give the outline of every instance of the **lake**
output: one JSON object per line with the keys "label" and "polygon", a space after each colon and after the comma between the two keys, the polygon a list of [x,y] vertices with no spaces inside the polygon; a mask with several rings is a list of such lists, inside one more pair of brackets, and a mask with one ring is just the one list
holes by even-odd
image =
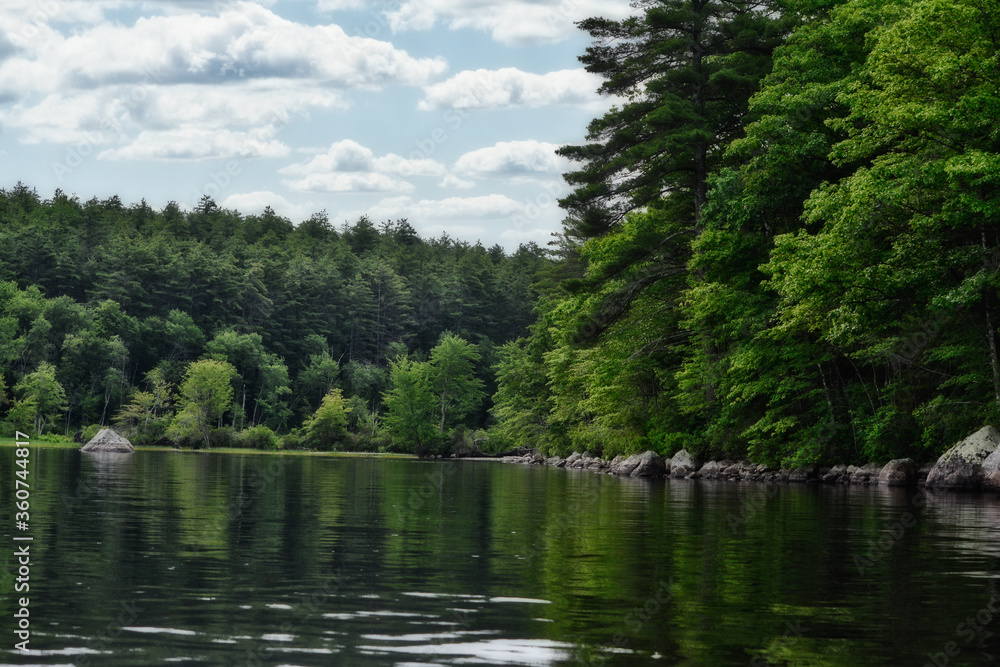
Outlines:
{"label": "lake", "polygon": [[[94,456],[67,449],[31,448],[31,656],[14,654],[12,549],[3,548],[1,664],[55,665],[572,665],[985,665],[1000,662],[1000,502],[995,495],[927,493],[912,490],[617,478],[591,472],[493,462],[156,451]],[[13,544],[14,448],[0,448],[0,501],[5,545]]]}

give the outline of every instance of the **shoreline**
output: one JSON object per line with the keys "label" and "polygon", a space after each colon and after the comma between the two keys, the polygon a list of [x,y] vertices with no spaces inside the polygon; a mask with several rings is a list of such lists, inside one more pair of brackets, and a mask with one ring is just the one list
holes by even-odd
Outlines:
{"label": "shoreline", "polygon": [[[668,459],[652,451],[627,457],[617,456],[610,461],[590,454],[575,452],[567,457],[545,457],[536,451],[522,456],[488,457],[504,464],[543,465],[558,468],[588,470],[599,474],[656,479],[677,479],[763,483],[768,484],[797,484],[926,488],[931,490],[1000,492],[997,470],[1000,461],[1000,447],[995,446],[987,452],[980,450],[978,457],[969,455],[970,442],[981,435],[982,431],[958,443],[935,461],[919,466],[910,459],[895,459],[881,465],[871,462],[861,466],[842,464],[831,466],[809,465],[796,468],[773,468],[764,464],[754,464],[748,461],[714,460],[702,463],[684,449]],[[487,459],[467,457],[463,460],[483,460]]]}

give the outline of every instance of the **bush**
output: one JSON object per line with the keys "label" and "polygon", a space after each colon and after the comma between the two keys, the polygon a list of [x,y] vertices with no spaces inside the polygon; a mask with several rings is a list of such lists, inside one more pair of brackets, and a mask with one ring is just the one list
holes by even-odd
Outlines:
{"label": "bush", "polygon": [[270,428],[264,425],[260,425],[241,431],[238,437],[241,446],[248,448],[263,450],[278,450],[281,445],[277,436]]}
{"label": "bush", "polygon": [[279,442],[279,448],[287,450],[301,450],[307,448],[300,429],[297,429],[280,437]]}
{"label": "bush", "polygon": [[219,447],[232,448],[240,445],[237,433],[231,427],[224,427],[211,430],[209,438],[210,446],[214,448]]}

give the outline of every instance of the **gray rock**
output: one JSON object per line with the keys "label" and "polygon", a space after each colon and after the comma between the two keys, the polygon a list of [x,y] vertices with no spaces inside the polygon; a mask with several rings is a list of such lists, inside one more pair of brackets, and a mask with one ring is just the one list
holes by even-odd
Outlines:
{"label": "gray rock", "polygon": [[562,461],[561,457],[556,456],[545,459],[545,465],[555,466],[561,461]]}
{"label": "gray rock", "polygon": [[822,477],[822,483],[835,484],[841,481],[847,474],[848,466],[842,464],[831,467],[829,471],[824,475]]}
{"label": "gray rock", "polygon": [[567,466],[568,466],[583,457],[579,452],[573,452],[568,458],[567,456],[566,462]]}
{"label": "gray rock", "polygon": [[877,484],[882,467],[875,463],[871,462],[859,468],[855,467],[854,471],[850,474],[850,483],[853,485],[862,485]]}
{"label": "gray rock", "polygon": [[727,461],[723,461],[719,462],[715,461],[709,461],[702,466],[699,471],[702,479],[718,479],[722,477],[725,470],[731,463]]}
{"label": "gray rock", "polygon": [[819,465],[809,465],[796,468],[788,472],[788,481],[794,483],[804,483],[809,481],[818,479]]}
{"label": "gray rock", "polygon": [[94,437],[81,448],[81,452],[94,453],[134,453],[134,447],[128,440],[116,433],[113,429],[106,428],[100,430]]}
{"label": "gray rock", "polygon": [[670,476],[674,478],[683,478],[700,469],[700,465],[696,458],[685,449],[682,449],[671,458]]}
{"label": "gray rock", "polygon": [[878,477],[878,484],[886,486],[915,486],[917,483],[917,473],[918,469],[914,461],[909,458],[890,460],[881,470]]}
{"label": "gray rock", "polygon": [[620,462],[616,472],[613,468],[612,473],[625,476],[630,476],[631,474],[639,464],[641,459],[641,455],[631,455]]}
{"label": "gray rock", "polygon": [[621,464],[625,459],[622,455],[616,455],[609,464],[609,469],[612,474],[618,474],[618,470]]}
{"label": "gray rock", "polygon": [[639,463],[631,473],[632,477],[655,477],[664,476],[666,467],[664,459],[658,454],[652,451],[645,451],[639,458]]}
{"label": "gray rock", "polygon": [[983,485],[985,475],[983,464],[995,452],[1000,444],[1000,433],[992,426],[987,426],[959,442],[941,456],[929,473],[926,482],[927,487],[963,489],[977,489]]}
{"label": "gray rock", "polygon": [[983,463],[983,487],[990,490],[1000,490],[1000,447],[987,457]]}

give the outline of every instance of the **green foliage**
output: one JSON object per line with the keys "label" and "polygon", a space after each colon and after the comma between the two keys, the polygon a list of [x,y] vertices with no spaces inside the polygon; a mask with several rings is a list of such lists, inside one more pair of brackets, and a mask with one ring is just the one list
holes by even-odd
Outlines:
{"label": "green foliage", "polygon": [[231,404],[233,393],[231,383],[237,376],[237,370],[229,363],[210,359],[205,359],[193,363],[189,366],[180,389],[179,410],[168,431],[168,436],[177,441],[199,436],[207,448],[211,445],[210,437],[213,424]]}
{"label": "green foliage", "polygon": [[27,375],[15,385],[14,390],[18,397],[8,417],[15,425],[23,425],[31,424],[36,434],[43,435],[45,428],[51,425],[65,407],[66,399],[65,391],[56,378],[55,366],[47,362],[42,362],[34,372]]}
{"label": "green foliage", "polygon": [[279,449],[281,445],[278,437],[271,429],[264,425],[259,425],[244,430],[238,434],[238,440],[239,446],[246,448],[271,451],[275,451]]}
{"label": "green foliage", "polygon": [[303,424],[303,440],[308,446],[322,450],[341,449],[347,434],[348,415],[352,409],[344,398],[342,391],[338,388],[331,390],[323,399],[320,406]]}
{"label": "green foliage", "polygon": [[436,453],[441,449],[441,433],[437,424],[439,404],[431,386],[429,364],[417,362],[405,357],[398,357],[390,362],[390,390],[383,395],[383,402],[386,408],[384,421],[386,429],[397,449],[424,455]]}
{"label": "green foliage", "polygon": [[483,382],[475,374],[476,363],[481,359],[478,349],[467,341],[451,333],[444,333],[438,344],[432,351],[427,373],[427,383],[436,397],[439,434],[444,435],[449,427],[456,425],[468,414],[478,408],[483,398]]}

